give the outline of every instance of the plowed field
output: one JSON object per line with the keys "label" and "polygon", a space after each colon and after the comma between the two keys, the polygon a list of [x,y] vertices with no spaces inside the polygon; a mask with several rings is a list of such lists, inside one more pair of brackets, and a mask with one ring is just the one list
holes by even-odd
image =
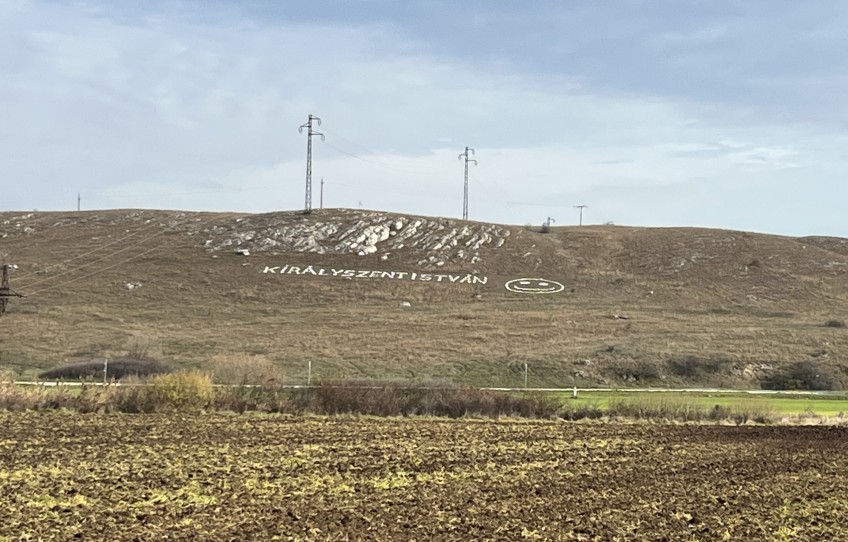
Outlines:
{"label": "plowed field", "polygon": [[848,429],[835,427],[752,427],[583,424],[513,421],[455,421],[427,419],[298,418],[263,416],[210,416],[84,415],[53,413],[0,414],[0,541],[23,540],[511,540],[848,540]]}

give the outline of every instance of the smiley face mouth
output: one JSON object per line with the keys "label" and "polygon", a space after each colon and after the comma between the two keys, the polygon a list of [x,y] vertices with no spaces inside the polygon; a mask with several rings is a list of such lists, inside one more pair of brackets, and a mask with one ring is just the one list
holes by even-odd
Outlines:
{"label": "smiley face mouth", "polygon": [[544,294],[557,293],[562,291],[566,288],[563,284],[556,281],[540,278],[521,278],[512,280],[506,283],[505,287],[508,291],[516,293],[537,294]]}

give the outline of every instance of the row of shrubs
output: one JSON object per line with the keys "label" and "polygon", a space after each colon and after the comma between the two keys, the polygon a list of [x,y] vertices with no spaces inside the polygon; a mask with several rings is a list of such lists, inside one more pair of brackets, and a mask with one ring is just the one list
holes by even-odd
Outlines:
{"label": "row of shrubs", "polygon": [[[663,385],[668,377],[675,382],[693,382],[702,385],[724,387],[738,385],[733,379],[734,363],[726,359],[689,355],[669,358],[663,362],[640,361],[609,363],[607,376],[612,380],[620,380],[647,385]],[[173,366],[155,361],[130,358],[120,358],[108,362],[108,367],[102,362],[89,362],[67,365],[39,373],[39,378],[48,381],[99,381],[106,377],[110,380],[121,380],[132,376],[145,377],[167,374],[176,370]],[[760,386],[765,389],[776,390],[839,390],[848,388],[848,371],[816,361],[809,360],[786,364],[760,377]],[[262,357],[245,356],[237,359],[212,360],[207,368],[216,382],[258,384],[282,379],[279,369],[269,360]]]}
{"label": "row of shrubs", "polygon": [[680,400],[660,398],[619,400],[603,406],[568,401],[562,405],[549,395],[531,393],[511,394],[433,383],[339,381],[322,383],[308,388],[287,388],[272,385],[252,386],[214,387],[209,376],[198,372],[174,372],[116,386],[87,385],[81,388],[39,386],[28,388],[8,384],[0,386],[0,410],[51,410],[62,409],[81,412],[114,412],[137,413],[171,412],[192,413],[215,411],[337,415],[348,414],[391,416],[489,417],[558,418],[569,420],[612,418],[692,422],[771,423],[778,417],[758,404],[748,407],[704,406]]}
{"label": "row of shrubs", "polygon": [[83,412],[125,412],[130,413],[219,411],[303,414],[356,414],[386,416],[496,417],[509,416],[533,418],[550,418],[556,414],[557,405],[550,397],[539,394],[514,395],[435,383],[426,385],[403,382],[327,382],[307,388],[289,388],[276,385],[214,387],[210,376],[199,372],[175,372],[153,376],[144,380],[126,380],[120,385],[109,386],[85,385],[81,388],[41,386],[26,388],[9,384],[0,386],[0,410],[36,410],[65,409]]}
{"label": "row of shrubs", "polygon": [[[734,362],[726,359],[703,357],[690,355],[670,358],[662,362],[640,361],[613,363],[609,365],[609,378],[647,385],[663,385],[666,377],[676,382],[694,382],[698,385],[717,386],[733,386]],[[826,364],[818,361],[806,360],[782,365],[759,377],[759,384],[762,389],[775,390],[808,390],[836,391],[848,389],[848,372],[840,367]]]}
{"label": "row of shrubs", "polygon": [[664,399],[634,398],[626,400],[617,400],[604,407],[590,404],[565,405],[558,413],[558,417],[568,420],[595,419],[616,419],[654,421],[695,422],[729,422],[738,425],[750,422],[764,424],[777,422],[782,417],[769,408],[762,405],[727,406],[721,405],[706,406],[680,399]]}

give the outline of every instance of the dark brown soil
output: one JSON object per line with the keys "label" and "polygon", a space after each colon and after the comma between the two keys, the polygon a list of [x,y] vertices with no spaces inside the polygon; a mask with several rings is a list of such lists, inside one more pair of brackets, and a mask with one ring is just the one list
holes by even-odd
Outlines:
{"label": "dark brown soil", "polygon": [[837,427],[756,427],[570,424],[550,422],[225,416],[188,417],[30,413],[0,415],[0,496],[0,540],[530,540],[841,540],[848,520],[848,429]]}

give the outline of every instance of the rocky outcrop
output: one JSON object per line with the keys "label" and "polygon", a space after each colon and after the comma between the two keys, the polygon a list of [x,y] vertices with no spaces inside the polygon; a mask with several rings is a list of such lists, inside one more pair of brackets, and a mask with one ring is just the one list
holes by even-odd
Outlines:
{"label": "rocky outcrop", "polygon": [[208,251],[243,249],[258,252],[291,252],[325,254],[355,254],[362,256],[375,254],[386,260],[393,252],[402,250],[415,254],[419,265],[440,267],[447,261],[467,261],[472,264],[480,261],[480,250],[484,247],[497,248],[502,246],[509,234],[508,228],[495,225],[460,222],[450,220],[387,215],[382,213],[351,211],[345,215],[326,220],[318,217],[307,221],[293,219],[292,215],[263,220],[259,217],[239,218],[230,226],[215,226],[204,230],[208,237],[204,245]]}

